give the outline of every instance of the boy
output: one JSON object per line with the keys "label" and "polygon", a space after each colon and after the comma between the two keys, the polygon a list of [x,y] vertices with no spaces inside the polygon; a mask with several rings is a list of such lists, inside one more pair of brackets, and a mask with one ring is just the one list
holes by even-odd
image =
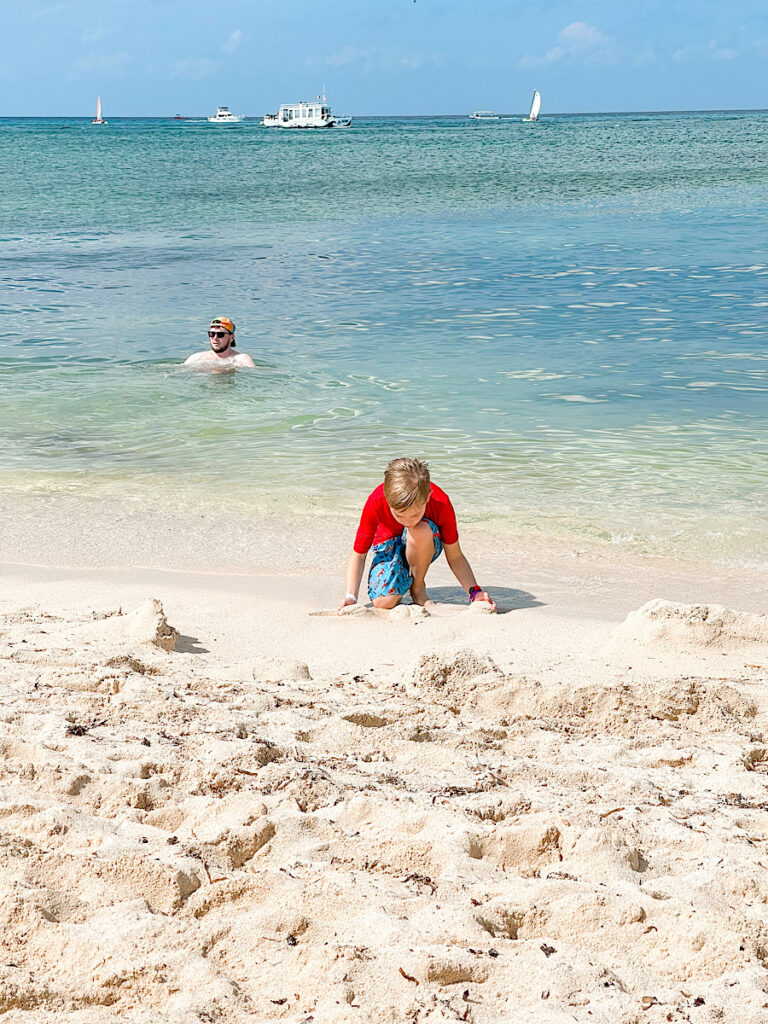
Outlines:
{"label": "boy", "polygon": [[386,469],[384,482],[367,498],[346,570],[346,595],[338,610],[357,602],[368,550],[373,546],[373,557],[368,579],[368,592],[375,608],[393,609],[409,590],[414,604],[424,606],[433,605],[425,586],[425,576],[429,566],[444,550],[450,568],[468,595],[470,603],[477,600],[488,602],[496,612],[496,605],[477,583],[471,568],[459,545],[455,512],[446,493],[431,483],[428,465],[419,459],[399,458],[390,462]]}

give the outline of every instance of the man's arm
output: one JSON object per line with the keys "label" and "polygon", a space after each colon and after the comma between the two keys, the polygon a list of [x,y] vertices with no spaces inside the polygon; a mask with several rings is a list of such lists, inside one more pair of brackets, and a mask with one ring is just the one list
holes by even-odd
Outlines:
{"label": "man's arm", "polygon": [[238,353],[235,358],[235,362],[238,367],[244,367],[255,368],[255,364],[251,357],[245,353]]}
{"label": "man's arm", "polygon": [[185,360],[184,365],[192,365],[196,364],[205,360],[208,354],[207,352],[199,352],[191,355]]}
{"label": "man's arm", "polygon": [[[462,551],[459,542],[452,544],[444,544],[444,550],[449,566],[460,584],[468,594],[472,587],[477,587],[477,582],[471,566]],[[481,591],[474,599],[490,603],[495,611],[497,607],[486,591]]]}

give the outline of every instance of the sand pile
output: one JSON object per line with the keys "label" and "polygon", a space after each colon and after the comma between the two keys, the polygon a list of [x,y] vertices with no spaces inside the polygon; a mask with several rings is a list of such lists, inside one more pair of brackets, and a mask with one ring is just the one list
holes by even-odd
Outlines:
{"label": "sand pile", "polygon": [[[426,648],[410,666],[354,663],[344,675],[324,677],[315,666],[279,656],[219,668],[173,648],[174,633],[157,602],[134,614],[65,621],[32,609],[0,616],[2,939],[0,1010],[9,1021],[71,1022],[330,1021],[405,1024],[443,1020],[556,1022],[727,1021],[752,1024],[768,1019],[768,872],[768,708],[765,670],[754,664],[728,680],[715,676],[650,678],[617,671],[607,682],[594,680],[595,663],[570,664],[567,682],[542,682],[527,666],[465,643]],[[660,614],[636,613],[630,643],[641,643],[643,630],[719,630],[720,644],[728,627],[724,609],[694,622],[669,609]],[[372,626],[390,630],[425,628],[409,620]],[[736,626],[755,636],[755,623]]]}
{"label": "sand pile", "polygon": [[724,651],[764,648],[768,653],[768,615],[759,615],[731,610],[720,605],[693,605],[676,603],[657,599],[647,603],[630,614],[615,634],[616,640],[626,640],[646,644],[662,644],[683,649],[705,648]]}

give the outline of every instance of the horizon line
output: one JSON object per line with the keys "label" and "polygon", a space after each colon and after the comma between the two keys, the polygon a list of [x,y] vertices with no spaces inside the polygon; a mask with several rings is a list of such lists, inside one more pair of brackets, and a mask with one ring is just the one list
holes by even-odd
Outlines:
{"label": "horizon line", "polygon": [[[694,108],[643,110],[567,111],[553,111],[543,115],[543,119],[547,117],[614,116],[645,114],[743,113],[755,113],[768,112],[768,107],[751,108],[739,107],[737,108]],[[413,114],[392,113],[386,114],[347,114],[343,115],[364,119],[433,119],[468,118],[470,113],[461,113]],[[88,120],[93,116],[89,114],[0,114],[0,120],[9,119],[65,119]],[[154,120],[167,120],[179,117],[186,119],[206,119],[208,114],[173,115],[169,114],[114,114],[110,117],[117,119]],[[517,112],[494,112],[499,117],[511,117],[525,116],[525,110]],[[253,120],[265,116],[264,114],[245,114],[240,116]]]}

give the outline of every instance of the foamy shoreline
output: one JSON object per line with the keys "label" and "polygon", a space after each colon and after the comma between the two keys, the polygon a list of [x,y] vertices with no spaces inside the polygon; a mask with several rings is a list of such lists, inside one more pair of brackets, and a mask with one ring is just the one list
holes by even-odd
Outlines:
{"label": "foamy shoreline", "polygon": [[[213,525],[207,549],[202,536],[140,536],[115,524],[110,551],[101,537],[30,537],[38,566],[0,563],[0,738],[4,971],[0,983],[0,1009],[9,1021],[72,1022],[314,1021],[601,1021],[764,1021],[766,1012],[765,835],[768,635],[763,609],[765,574],[628,557],[595,548],[537,545],[497,550],[495,538],[467,526],[461,542],[505,614],[481,617],[468,610],[445,565],[436,565],[431,588],[441,603],[432,617],[400,620],[310,614],[333,609],[341,589],[347,530],[319,536],[288,530],[277,520],[262,524],[259,570],[237,568]],[[651,598],[735,607],[737,614],[663,605],[626,617]]]}

